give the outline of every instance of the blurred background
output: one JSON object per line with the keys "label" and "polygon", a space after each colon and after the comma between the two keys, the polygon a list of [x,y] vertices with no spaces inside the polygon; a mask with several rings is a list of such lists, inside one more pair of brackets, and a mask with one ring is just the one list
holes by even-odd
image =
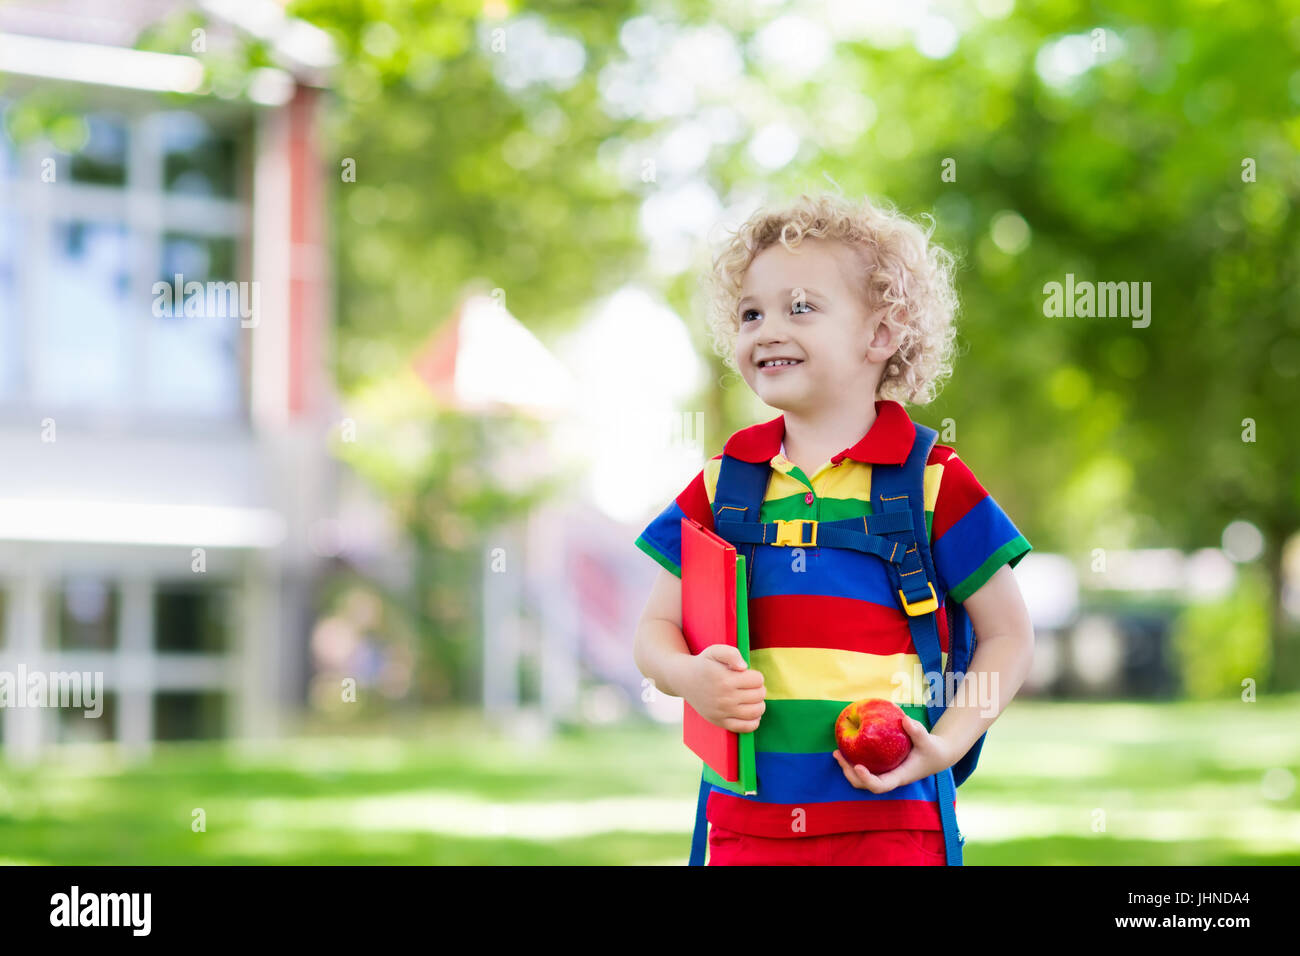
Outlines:
{"label": "blurred background", "polygon": [[[680,741],[681,702],[650,689],[631,659],[635,625],[658,567],[631,542],[736,428],[775,417],[711,351],[698,280],[719,240],[757,207],[821,189],[887,199],[936,223],[935,240],[960,256],[960,353],[954,377],[932,404],[907,409],[959,452],[1036,548],[1015,570],[1036,622],[1035,668],[1014,704],[996,723],[958,803],[969,864],[1300,863],[1300,450],[1300,2],[1069,2],[567,3],[215,0],[6,0],[0,21],[0,674],[102,674],[102,709],[0,705],[0,860],[11,863],[686,863],[700,765]],[[1048,315],[1044,286],[1069,281],[1150,283],[1150,319]]]}

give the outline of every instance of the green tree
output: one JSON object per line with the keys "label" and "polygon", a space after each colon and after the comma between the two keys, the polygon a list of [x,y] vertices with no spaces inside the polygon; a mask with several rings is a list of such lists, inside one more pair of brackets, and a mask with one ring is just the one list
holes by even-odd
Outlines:
{"label": "green tree", "polygon": [[[425,0],[301,0],[291,10],[332,32],[344,57],[336,78],[331,162],[354,158],[357,182],[336,185],[334,215],[339,281],[339,380],[350,395],[396,373],[473,278],[502,290],[512,313],[543,335],[571,326],[593,300],[641,273],[637,216],[664,184],[639,172],[674,125],[706,116],[733,130],[712,140],[697,176],[725,203],[755,193],[775,200],[835,183],[847,193],[888,197],[911,215],[935,214],[936,239],[961,255],[961,355],[956,376],[932,405],[912,412],[935,427],[950,419],[962,454],[1039,548],[1086,556],[1095,548],[1216,546],[1227,522],[1248,519],[1264,533],[1273,681],[1294,687],[1297,668],[1281,600],[1283,542],[1300,527],[1300,453],[1289,437],[1300,373],[1300,70],[1300,4],[1293,0],[1235,5],[1037,2],[1002,18],[954,11],[961,32],[948,55],[922,56],[906,28],[825,23],[829,55],[797,75],[772,58],[770,26],[787,11],[734,5],[543,2],[524,8]],[[720,31],[733,38],[742,74],[714,88],[695,87],[693,108],[684,117],[614,110],[601,85],[630,59],[621,33],[632,17],[649,18],[668,30]],[[1045,315],[1044,286],[1069,274],[1081,281],[1151,283],[1151,322]],[[694,407],[704,409],[712,447],[746,421],[744,385],[719,388],[725,369],[710,352],[692,268],[662,284],[711,362],[711,380]],[[775,172],[756,161],[754,134],[779,120],[800,137],[795,157]],[[582,55],[580,69],[544,77],[541,38]]]}
{"label": "green tree", "polygon": [[[958,449],[1040,549],[1086,557],[1095,548],[1217,546],[1229,521],[1247,519],[1264,533],[1274,686],[1296,686],[1295,638],[1282,609],[1282,546],[1300,526],[1300,446],[1292,439],[1300,380],[1300,58],[1300,3],[1246,5],[1041,3],[1020,8],[1007,20],[972,17],[951,56],[930,61],[905,43],[886,50],[858,40],[839,42],[823,68],[795,88],[751,65],[757,118],[797,110],[806,142],[795,160],[773,177],[754,168],[745,135],[713,158],[708,175],[722,197],[757,189],[779,198],[822,187],[827,177],[849,193],[888,197],[911,215],[936,214],[936,240],[961,255],[961,349],[956,375],[933,403],[912,413],[936,427],[951,419]],[[1081,281],[1151,283],[1152,314],[1145,328],[1123,318],[1051,318],[1044,312],[1046,282],[1064,282],[1068,272]],[[834,114],[846,87],[869,104],[876,122],[846,146],[840,130],[816,118]],[[766,23],[756,18],[738,27],[742,43]],[[689,284],[674,286],[682,307],[690,301]],[[742,422],[720,421],[715,442]]]}

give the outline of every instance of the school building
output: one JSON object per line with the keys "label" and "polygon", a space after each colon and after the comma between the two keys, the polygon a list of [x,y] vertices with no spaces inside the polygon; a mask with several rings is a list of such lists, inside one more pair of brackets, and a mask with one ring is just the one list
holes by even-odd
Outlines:
{"label": "school building", "polygon": [[[5,761],[31,760],[61,742],[116,739],[131,753],[145,753],[156,740],[274,734],[303,698],[314,585],[331,553],[327,516],[338,476],[326,447],[336,406],[326,372],[332,309],[322,199],[329,166],[318,147],[318,108],[333,52],[325,33],[287,17],[278,3],[20,0],[0,6],[0,260],[0,627],[0,673],[98,672],[103,677],[103,714],[92,720],[71,707],[0,707],[0,740]],[[251,38],[264,42],[274,62],[237,85],[205,79],[204,62]],[[179,53],[142,52],[141,37],[190,7],[205,18]],[[192,282],[203,293],[194,303],[160,303],[160,283],[186,291]]]}

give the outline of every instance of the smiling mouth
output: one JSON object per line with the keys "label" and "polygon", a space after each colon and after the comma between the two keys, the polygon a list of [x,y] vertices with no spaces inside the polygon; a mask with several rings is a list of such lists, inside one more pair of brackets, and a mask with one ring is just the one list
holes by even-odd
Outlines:
{"label": "smiling mouth", "polygon": [[758,363],[758,367],[764,369],[768,368],[785,367],[802,364],[802,360],[784,359],[776,360],[764,360]]}

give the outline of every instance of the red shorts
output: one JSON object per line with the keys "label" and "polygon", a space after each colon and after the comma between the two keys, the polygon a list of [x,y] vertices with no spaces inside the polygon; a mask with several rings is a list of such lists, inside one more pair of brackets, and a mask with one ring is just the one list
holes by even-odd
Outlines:
{"label": "red shorts", "polygon": [[938,830],[874,830],[810,836],[779,838],[752,836],[713,825],[709,829],[707,865],[947,865],[943,832]]}

